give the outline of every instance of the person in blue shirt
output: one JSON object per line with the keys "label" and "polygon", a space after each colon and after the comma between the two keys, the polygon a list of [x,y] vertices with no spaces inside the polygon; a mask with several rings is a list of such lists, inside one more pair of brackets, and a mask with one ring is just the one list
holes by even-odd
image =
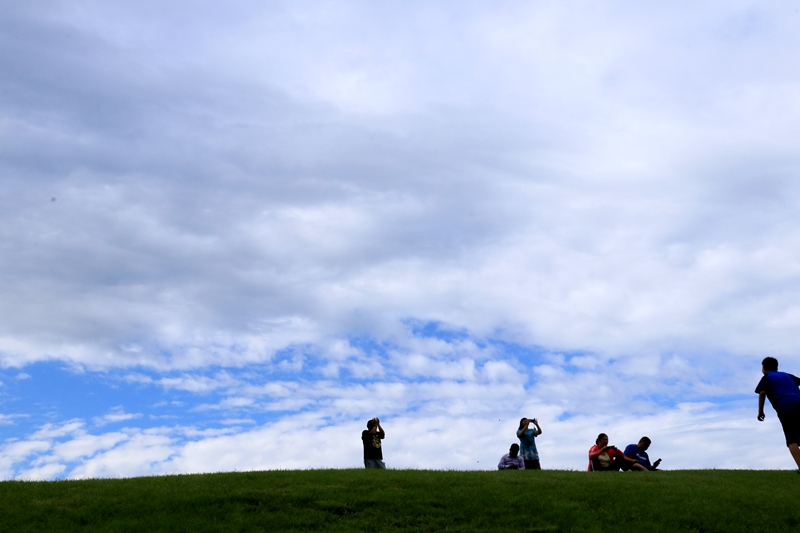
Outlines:
{"label": "person in blue shirt", "polygon": [[651,439],[644,435],[637,444],[631,444],[626,447],[624,451],[624,455],[634,460],[644,468],[640,469],[638,468],[633,468],[633,470],[643,470],[656,471],[661,462],[660,458],[651,464],[649,457],[646,451],[649,447],[651,443]]}
{"label": "person in blue shirt", "polygon": [[541,470],[538,452],[535,441],[535,437],[541,435],[542,431],[536,418],[522,418],[516,434],[520,441],[520,451],[521,455],[524,460],[526,470]]}
{"label": "person in blue shirt", "polygon": [[768,357],[762,361],[762,378],[754,391],[759,394],[758,411],[758,421],[764,421],[765,417],[764,410],[765,398],[769,400],[775,410],[783,428],[787,446],[800,471],[800,386],[800,378],[790,374],[778,371],[778,362],[776,358]]}

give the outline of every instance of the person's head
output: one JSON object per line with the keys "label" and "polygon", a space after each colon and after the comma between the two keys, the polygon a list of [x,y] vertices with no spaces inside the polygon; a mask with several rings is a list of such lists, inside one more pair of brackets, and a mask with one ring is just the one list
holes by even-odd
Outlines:
{"label": "person's head", "polygon": [[770,357],[765,357],[762,362],[762,372],[765,374],[771,371],[778,371],[778,362],[776,358]]}
{"label": "person's head", "polygon": [[609,440],[608,435],[604,433],[600,433],[597,438],[596,440],[596,444],[601,448],[607,446]]}
{"label": "person's head", "polygon": [[374,419],[370,419],[367,423],[367,426],[368,430],[372,431],[376,426],[377,424],[376,420],[373,418]]}
{"label": "person's head", "polygon": [[529,422],[529,419],[524,417],[520,420],[519,430],[523,428],[525,424]]}
{"label": "person's head", "polygon": [[520,448],[518,444],[514,443],[515,444],[512,444],[509,450],[509,456],[513,458],[517,457]]}
{"label": "person's head", "polygon": [[641,451],[646,451],[649,447],[651,443],[651,439],[646,436],[643,436],[639,441],[637,444],[637,448]]}

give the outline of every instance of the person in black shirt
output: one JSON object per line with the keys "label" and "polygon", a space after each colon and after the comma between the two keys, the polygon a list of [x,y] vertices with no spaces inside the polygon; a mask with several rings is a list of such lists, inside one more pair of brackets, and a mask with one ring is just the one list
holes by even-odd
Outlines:
{"label": "person in black shirt", "polygon": [[386,469],[382,454],[382,445],[381,440],[385,438],[385,432],[381,426],[377,417],[367,421],[367,430],[363,431],[361,436],[364,450],[364,460],[365,468]]}
{"label": "person in black shirt", "polygon": [[787,446],[800,471],[800,386],[800,378],[790,374],[778,371],[778,362],[776,358],[768,357],[762,361],[762,371],[764,375],[754,391],[759,394],[758,415],[758,420],[762,422],[765,418],[764,410],[765,398],[769,400],[775,410],[780,421],[785,435]]}

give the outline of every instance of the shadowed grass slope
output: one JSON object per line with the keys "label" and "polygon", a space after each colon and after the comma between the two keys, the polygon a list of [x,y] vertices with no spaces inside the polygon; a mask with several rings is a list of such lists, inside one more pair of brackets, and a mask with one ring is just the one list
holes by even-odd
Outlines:
{"label": "shadowed grass slope", "polygon": [[800,476],[790,471],[680,471],[649,473],[592,473],[559,471],[517,472],[314,470],[209,474],[140,478],[44,482],[0,482],[0,531],[232,531],[421,531],[613,532],[618,531],[761,532],[800,531]]}

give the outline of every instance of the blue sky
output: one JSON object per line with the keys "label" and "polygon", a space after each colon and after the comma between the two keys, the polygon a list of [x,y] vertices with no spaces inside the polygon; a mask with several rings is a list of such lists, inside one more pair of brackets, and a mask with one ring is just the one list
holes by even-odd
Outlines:
{"label": "blue sky", "polygon": [[583,469],[590,444],[602,430],[619,446],[649,434],[665,468],[790,468],[774,415],[758,424],[754,390],[763,356],[775,356],[786,371],[800,373],[800,155],[800,2],[503,2],[196,2],[9,1],[0,8],[0,477],[26,479],[123,476],[272,468],[359,467],[361,459],[359,432],[373,415],[385,421],[387,465],[398,468],[492,469],[512,441],[519,417],[538,416],[544,430],[539,443],[544,468]]}

